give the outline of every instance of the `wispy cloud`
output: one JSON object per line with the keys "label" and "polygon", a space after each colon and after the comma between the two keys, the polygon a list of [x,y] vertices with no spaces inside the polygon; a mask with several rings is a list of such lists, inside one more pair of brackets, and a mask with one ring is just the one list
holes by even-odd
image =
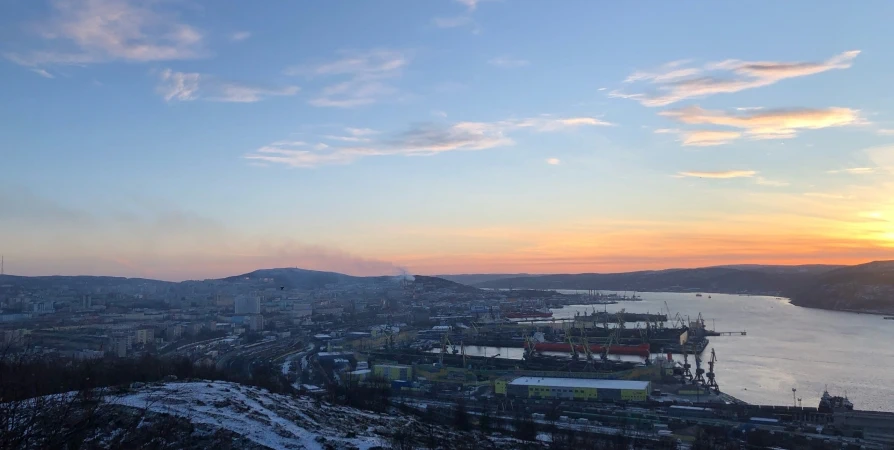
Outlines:
{"label": "wispy cloud", "polygon": [[889,136],[894,135],[894,129],[879,129],[878,131],[877,129],[877,134],[885,136]]}
{"label": "wispy cloud", "polygon": [[642,81],[646,81],[652,83],[663,83],[682,78],[684,78],[699,74],[702,69],[692,68],[681,68],[680,66],[689,63],[688,59],[666,63],[658,70],[653,72],[641,71],[637,71],[627,77],[624,81],[626,83],[632,83]]}
{"label": "wispy cloud", "polygon": [[677,176],[684,177],[704,178],[715,179],[747,178],[755,176],[758,172],[749,170],[730,170],[728,171],[696,171],[678,172]]}
{"label": "wispy cloud", "polygon": [[466,6],[466,10],[463,14],[451,16],[436,17],[432,19],[432,24],[439,28],[447,28],[472,27],[472,32],[476,34],[480,32],[480,28],[476,24],[473,18],[473,14],[482,0],[454,0],[458,3],[460,3]]}
{"label": "wispy cloud", "polygon": [[322,147],[303,142],[278,142],[263,147],[245,156],[249,160],[265,162],[305,168],[331,164],[347,164],[364,157],[397,155],[408,156],[426,156],[453,151],[476,151],[512,145],[516,142],[509,135],[526,130],[534,132],[555,132],[585,126],[606,126],[610,123],[591,117],[554,118],[547,116],[526,119],[513,119],[495,122],[461,122],[450,125],[432,124],[418,124],[401,133],[362,141],[354,139],[376,135],[369,130],[348,129],[348,135],[331,140],[363,144],[357,145],[335,145]]}
{"label": "wispy cloud", "polygon": [[741,137],[741,133],[734,131],[702,130],[683,130],[675,128],[663,128],[654,130],[654,134],[673,134],[680,137],[679,141],[685,146],[697,146],[701,147],[721,145],[729,143]]}
{"label": "wispy cloud", "polygon": [[479,4],[481,0],[455,0],[455,1],[464,5],[470,10],[468,11],[473,11],[477,8],[478,2]]}
{"label": "wispy cloud", "polygon": [[682,138],[682,145],[687,146],[713,146],[726,144],[740,137],[742,133],[731,131],[696,130],[692,131],[681,132]]}
{"label": "wispy cloud", "polygon": [[755,179],[755,183],[759,185],[773,187],[785,187],[790,185],[790,183],[784,181],[772,180],[760,176]]}
{"label": "wispy cloud", "polygon": [[346,128],[345,131],[353,136],[367,136],[379,134],[379,132],[375,130],[368,128]]}
{"label": "wispy cloud", "polygon": [[875,172],[876,168],[864,167],[858,167],[854,168],[851,168],[832,170],[827,171],[827,173],[832,174],[842,174],[840,173],[856,175],[871,174]]}
{"label": "wispy cloud", "polygon": [[880,146],[867,149],[863,151],[872,162],[881,170],[894,173],[894,145],[890,145],[886,146]]}
{"label": "wispy cloud", "polygon": [[166,68],[160,75],[160,80],[156,90],[166,101],[190,101],[200,99],[223,102],[251,103],[277,96],[291,96],[297,94],[300,89],[296,86],[287,86],[274,88],[250,85],[220,80],[213,77],[197,73],[176,72]]}
{"label": "wispy cloud", "polygon": [[35,68],[32,68],[31,71],[45,78],[52,79],[56,77],[44,69]]}
{"label": "wispy cloud", "polygon": [[[750,139],[770,139],[793,138],[800,130],[855,125],[864,123],[857,110],[842,108],[771,110],[747,114],[731,114],[721,111],[706,110],[696,106],[686,108],[664,111],[658,114],[686,124],[723,126],[741,129]],[[724,143],[739,137],[728,133]]]}
{"label": "wispy cloud", "polygon": [[489,60],[488,63],[494,66],[502,68],[514,68],[523,67],[529,65],[530,63],[529,61],[522,59],[513,58],[506,56],[500,56]]}
{"label": "wispy cloud", "polygon": [[251,37],[252,33],[247,31],[240,31],[234,33],[230,35],[230,40],[234,42],[238,42],[243,41]]}
{"label": "wispy cloud", "polygon": [[201,75],[197,73],[174,72],[168,68],[161,73],[161,80],[157,88],[157,92],[167,101],[177,100],[180,101],[188,101],[197,99],[197,92],[199,88],[199,82]]}
{"label": "wispy cloud", "polygon": [[361,132],[359,133],[353,132],[357,129],[349,129],[351,128],[345,130],[347,135],[327,135],[321,136],[325,139],[343,142],[360,143],[368,142],[372,141],[370,134],[366,134]]}
{"label": "wispy cloud", "polygon": [[330,76],[343,75],[368,78],[390,77],[408,65],[411,57],[405,52],[393,50],[373,50],[366,52],[341,52],[342,58],[332,61],[314,65],[294,66],[286,69],[286,74],[291,75],[324,76]]}
{"label": "wispy cloud", "polygon": [[337,60],[314,65],[296,66],[286,69],[287,75],[302,75],[310,77],[339,77],[345,80],[323,87],[317,95],[308,102],[315,106],[349,108],[372,104],[399,92],[387,80],[399,77],[411,60],[408,52],[392,50],[373,50],[366,52],[342,52],[343,57]]}
{"label": "wispy cloud", "polygon": [[768,179],[762,176],[758,176],[758,172],[751,170],[729,170],[727,171],[696,171],[678,172],[675,177],[682,178],[686,177],[693,178],[718,179],[725,179],[744,178],[753,179],[754,183],[758,185],[772,187],[784,187],[789,186],[788,182],[773,180]]}
{"label": "wispy cloud", "polygon": [[296,86],[287,86],[276,88],[272,88],[240,84],[229,82],[220,83],[215,89],[217,92],[212,92],[208,97],[209,100],[215,101],[230,102],[251,103],[260,101],[270,97],[281,96],[293,96],[301,90]]}
{"label": "wispy cloud", "polygon": [[561,164],[561,163],[560,159],[556,158],[549,158],[545,161],[550,165],[557,165]]}
{"label": "wispy cloud", "polygon": [[37,24],[33,29],[46,43],[40,48],[21,53],[6,53],[6,57],[16,63],[31,67],[54,65],[78,65],[120,60],[142,62],[180,60],[196,58],[205,54],[203,34],[197,29],[180,21],[176,14],[157,8],[162,2],[144,2],[136,3],[123,0],[55,0],[51,2],[51,17],[48,21]]}
{"label": "wispy cloud", "polygon": [[689,61],[678,61],[664,65],[658,70],[650,72],[635,72],[626,78],[625,83],[646,82],[652,87],[644,92],[629,93],[619,90],[613,91],[610,95],[614,97],[633,99],[648,107],[666,106],[687,99],[704,97],[717,94],[737,92],[771,85],[786,79],[812,75],[835,69],[845,69],[850,67],[861,51],[855,50],[839,54],[821,62],[785,62],[728,60],[709,63],[701,67],[684,67]]}

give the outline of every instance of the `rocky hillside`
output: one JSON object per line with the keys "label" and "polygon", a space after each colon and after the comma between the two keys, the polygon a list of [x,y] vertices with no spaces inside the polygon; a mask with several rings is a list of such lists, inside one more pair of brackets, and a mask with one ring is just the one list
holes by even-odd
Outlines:
{"label": "rocky hillside", "polygon": [[195,440],[202,436],[215,436],[219,438],[196,442],[212,443],[225,438],[234,440],[232,445],[224,448],[322,449],[424,448],[427,441],[438,442],[438,448],[451,449],[469,448],[486,449],[539,448],[539,444],[524,442],[502,436],[486,436],[479,433],[461,432],[441,426],[424,424],[415,416],[402,414],[395,410],[387,414],[379,414],[302,398],[276,394],[258,388],[227,382],[200,381],[163,383],[145,386],[124,395],[108,400],[112,405],[169,417],[184,419],[199,431],[199,437],[190,435],[190,439]]}

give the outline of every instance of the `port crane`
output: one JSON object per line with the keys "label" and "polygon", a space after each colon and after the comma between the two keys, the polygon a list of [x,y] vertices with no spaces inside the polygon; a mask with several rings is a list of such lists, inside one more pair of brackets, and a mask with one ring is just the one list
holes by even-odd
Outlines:
{"label": "port crane", "polygon": [[[452,354],[456,355],[460,353],[460,349],[457,348],[457,345],[452,342],[446,334],[442,335],[441,352],[439,358],[439,364],[443,367],[443,360],[444,356],[447,352],[448,345],[450,345],[452,349]],[[465,353],[464,349],[464,344],[460,341],[460,347],[462,350],[463,367],[466,367]]]}
{"label": "port crane", "polygon": [[692,381],[693,377],[691,370],[691,366],[688,360],[688,349],[684,344],[683,349],[683,355],[684,359],[682,375],[681,380],[682,384],[687,384],[687,381]]}
{"label": "port crane", "polygon": [[719,386],[716,381],[714,370],[714,366],[717,361],[715,351],[713,347],[711,350],[711,357],[708,363],[708,371],[705,375],[707,378],[706,388],[707,387],[711,389],[717,394],[719,394]]}
{"label": "port crane", "polygon": [[702,367],[702,362],[700,357],[698,353],[694,354],[695,359],[695,363],[696,367],[695,376],[692,382],[700,386],[706,383],[704,376],[705,371]]}
{"label": "port crane", "polygon": [[614,343],[615,338],[618,331],[616,330],[615,332],[611,333],[608,337],[601,353],[601,360],[604,365],[607,365],[609,361],[609,356],[611,347]]}
{"label": "port crane", "polygon": [[586,357],[587,362],[586,369],[588,371],[594,369],[594,356],[591,350],[589,342],[585,334],[581,338],[581,339]]}

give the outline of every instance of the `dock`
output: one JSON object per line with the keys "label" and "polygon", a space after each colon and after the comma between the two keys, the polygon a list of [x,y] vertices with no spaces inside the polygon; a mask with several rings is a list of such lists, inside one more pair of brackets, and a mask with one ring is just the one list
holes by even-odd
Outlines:
{"label": "dock", "polygon": [[705,331],[705,336],[738,336],[736,335],[746,336],[747,332],[743,330],[741,331],[725,331],[721,332],[715,331]]}

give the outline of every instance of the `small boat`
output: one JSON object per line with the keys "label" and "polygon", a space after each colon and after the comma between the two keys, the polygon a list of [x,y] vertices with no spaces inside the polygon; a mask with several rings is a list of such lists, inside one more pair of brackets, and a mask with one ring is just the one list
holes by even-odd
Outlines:
{"label": "small boat", "polygon": [[702,294],[701,293],[697,293],[696,296],[697,297],[702,297]]}
{"label": "small boat", "polygon": [[886,316],[885,318],[884,316],[884,320],[894,320],[894,316]]}

